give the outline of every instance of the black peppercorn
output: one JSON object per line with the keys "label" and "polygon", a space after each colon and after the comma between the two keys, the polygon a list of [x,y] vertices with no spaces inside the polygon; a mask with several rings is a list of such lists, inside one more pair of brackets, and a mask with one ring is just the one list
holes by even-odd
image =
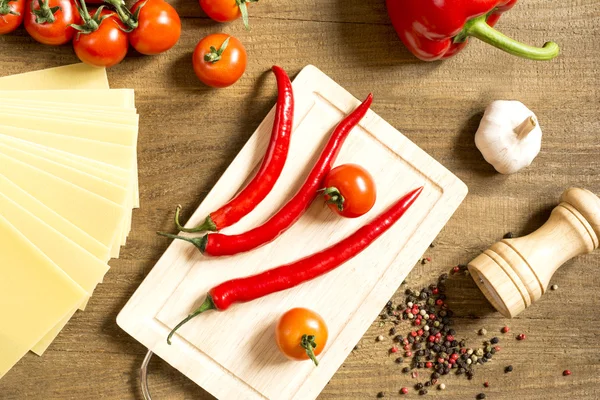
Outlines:
{"label": "black peppercorn", "polygon": [[422,382],[421,384],[420,382],[415,385],[415,389],[420,390],[421,388],[422,390],[424,386]]}
{"label": "black peppercorn", "polygon": [[429,392],[425,389],[422,389],[419,391],[419,395],[425,395]]}
{"label": "black peppercorn", "polygon": [[399,364],[400,364],[405,360],[401,357],[399,357],[395,359],[395,362]]}
{"label": "black peppercorn", "polygon": [[436,372],[434,372],[433,374],[432,372],[431,378],[434,379],[438,379],[440,378],[440,374]]}
{"label": "black peppercorn", "polygon": [[513,367],[512,365],[508,365],[510,366],[505,367],[505,373],[508,373],[513,371]]}
{"label": "black peppercorn", "polygon": [[490,341],[491,344],[495,344],[499,343],[499,338],[497,337],[493,337]]}
{"label": "black peppercorn", "polygon": [[403,373],[409,373],[411,369],[408,367],[404,367],[402,370]]}
{"label": "black peppercorn", "polygon": [[377,394],[377,398],[381,398],[385,397],[385,393],[384,392],[380,392],[378,393]]}
{"label": "black peppercorn", "polygon": [[477,400],[482,400],[486,399],[486,395],[483,393],[479,393],[476,397]]}

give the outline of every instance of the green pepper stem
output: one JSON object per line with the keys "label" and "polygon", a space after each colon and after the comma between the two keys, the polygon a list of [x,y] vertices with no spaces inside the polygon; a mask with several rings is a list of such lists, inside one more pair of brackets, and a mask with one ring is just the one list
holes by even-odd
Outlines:
{"label": "green pepper stem", "polygon": [[550,60],[558,56],[560,51],[558,44],[554,42],[546,42],[543,47],[536,47],[524,44],[506,36],[492,27],[487,22],[487,14],[468,21],[463,31],[455,38],[455,42],[463,41],[468,36],[475,37],[497,48],[513,55],[533,60]]}
{"label": "green pepper stem", "polygon": [[180,217],[181,207],[182,206],[178,205],[176,210],[175,217],[175,225],[179,231],[188,233],[192,233],[208,231],[214,232],[218,231],[216,225],[210,216],[210,215],[206,217],[205,221],[201,224],[193,228],[185,228],[180,222]]}
{"label": "green pepper stem", "polygon": [[301,339],[301,341],[300,345],[305,349],[308,356],[313,362],[317,367],[319,364],[314,353],[314,349],[316,349],[317,345],[315,341],[315,336],[313,335],[308,335],[304,334]]}
{"label": "green pepper stem", "polygon": [[167,338],[167,343],[171,346],[171,340],[176,331],[192,319],[206,311],[213,310],[218,310],[211,296],[207,294],[207,296],[203,303],[194,311],[190,314],[184,319],[175,326],[169,334]]}
{"label": "green pepper stem", "polygon": [[339,190],[335,187],[330,187],[319,190],[326,198],[326,204],[335,204],[340,212],[344,211],[345,199]]}
{"label": "green pepper stem", "polygon": [[204,254],[207,245],[208,235],[205,235],[201,237],[196,237],[194,238],[177,235],[167,233],[163,232],[157,232],[157,234],[168,238],[181,240],[186,241],[192,244],[197,248]]}

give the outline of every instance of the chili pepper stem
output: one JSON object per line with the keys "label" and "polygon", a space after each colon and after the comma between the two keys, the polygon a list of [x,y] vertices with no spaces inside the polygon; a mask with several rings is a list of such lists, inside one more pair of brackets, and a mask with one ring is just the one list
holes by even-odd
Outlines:
{"label": "chili pepper stem", "polygon": [[543,47],[535,47],[521,43],[503,34],[495,29],[487,23],[487,14],[468,21],[461,33],[454,38],[455,43],[464,41],[470,36],[475,37],[497,48],[513,55],[533,60],[550,60],[558,56],[560,51],[559,46],[554,42],[546,42]]}
{"label": "chili pepper stem", "polygon": [[212,310],[217,310],[217,309],[211,296],[207,294],[207,296],[203,303],[193,312],[175,326],[169,334],[167,338],[167,343],[171,346],[171,340],[176,331],[192,319],[201,314],[207,311]]}
{"label": "chili pepper stem", "polygon": [[345,199],[342,195],[340,191],[335,187],[325,188],[320,190],[326,198],[326,204],[335,204],[341,213],[344,209]]}
{"label": "chili pepper stem", "polygon": [[210,215],[206,217],[205,221],[201,224],[193,228],[185,228],[180,222],[180,218],[181,206],[179,205],[176,210],[175,215],[175,225],[179,231],[188,233],[192,233],[208,231],[215,232],[218,230],[216,225]]}
{"label": "chili pepper stem", "polygon": [[203,253],[205,252],[207,240],[208,240],[207,235],[197,238],[188,237],[161,232],[157,232],[157,234],[169,238],[182,240],[191,243]]}
{"label": "chili pepper stem", "polygon": [[315,366],[318,366],[319,364],[314,353],[314,349],[317,347],[317,343],[315,341],[315,336],[313,335],[306,335],[306,334],[302,336],[300,345],[305,349],[307,354],[310,359],[314,362]]}

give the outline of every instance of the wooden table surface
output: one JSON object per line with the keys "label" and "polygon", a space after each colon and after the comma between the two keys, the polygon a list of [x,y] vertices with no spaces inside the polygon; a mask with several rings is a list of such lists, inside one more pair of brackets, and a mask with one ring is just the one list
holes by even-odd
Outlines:
{"label": "wooden table surface", "polygon": [[[204,17],[195,0],[175,0],[174,5],[182,16],[183,32],[179,45],[160,57],[144,57],[134,54],[108,72],[111,86],[135,88],[141,121],[139,148],[141,208],[135,211],[131,237],[84,312],[78,312],[42,358],[29,353],[0,382],[0,399],[140,399],[137,376],[146,349],[117,327],[115,317],[169,244],[153,232],[171,229],[173,207],[180,202],[187,211],[197,206],[275,102],[275,81],[267,71],[275,62],[294,74],[307,64],[314,64],[358,97],[375,92],[373,109],[457,175],[470,187],[470,194],[427,253],[433,262],[415,267],[406,284],[416,289],[434,282],[437,276],[459,263],[465,263],[509,231],[521,235],[536,229],[548,216],[564,188],[576,184],[600,194],[600,4],[597,0],[521,1],[497,26],[505,33],[537,46],[552,38],[562,46],[562,55],[551,63],[519,60],[474,40],[456,59],[428,64],[416,60],[398,40],[386,14],[384,1],[344,0],[277,1],[263,0],[250,8],[252,31],[246,32],[240,22],[221,26]],[[511,334],[502,336],[502,351],[489,363],[479,368],[473,381],[453,375],[446,378],[447,391],[430,390],[430,397],[467,400],[483,390],[482,382],[488,380],[492,386],[485,391],[490,399],[600,399],[600,351],[599,318],[600,252],[570,261],[552,280],[560,286],[514,320],[508,320],[493,311],[468,276],[449,280],[449,302],[457,314],[455,330],[477,346],[479,327],[495,333],[505,324],[512,326]],[[518,99],[537,113],[544,132],[543,150],[532,166],[513,176],[500,176],[486,163],[474,145],[473,137],[484,108],[494,99]],[[398,389],[415,384],[388,355],[389,341],[377,344],[374,338],[390,329],[376,321],[323,392],[322,399],[370,399],[383,390],[388,398],[399,398]],[[232,88],[214,91],[198,83],[191,68],[191,53],[200,37],[221,30],[239,37],[247,48],[250,60],[246,76]],[[22,31],[0,38],[0,76],[77,62],[71,49],[39,46]],[[151,363],[151,386],[155,399],[208,399],[212,397],[158,358]],[[527,333],[525,342],[515,342],[513,333]],[[515,366],[512,374],[501,373],[508,364]],[[569,368],[574,375],[563,378],[562,371]],[[402,300],[405,287],[400,287],[396,297]]]}

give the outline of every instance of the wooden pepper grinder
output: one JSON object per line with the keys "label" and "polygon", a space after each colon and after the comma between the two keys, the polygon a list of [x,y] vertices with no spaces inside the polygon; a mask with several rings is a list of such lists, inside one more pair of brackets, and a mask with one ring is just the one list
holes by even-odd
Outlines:
{"label": "wooden pepper grinder", "polygon": [[554,208],[548,221],[536,231],[524,237],[513,239],[504,239],[496,243],[469,263],[468,267],[472,277],[490,302],[500,313],[511,318],[519,314],[544,294],[555,271],[568,260],[578,255],[589,253],[599,247],[600,229],[600,199],[589,190],[577,188],[569,188],[562,194],[559,205]]}

